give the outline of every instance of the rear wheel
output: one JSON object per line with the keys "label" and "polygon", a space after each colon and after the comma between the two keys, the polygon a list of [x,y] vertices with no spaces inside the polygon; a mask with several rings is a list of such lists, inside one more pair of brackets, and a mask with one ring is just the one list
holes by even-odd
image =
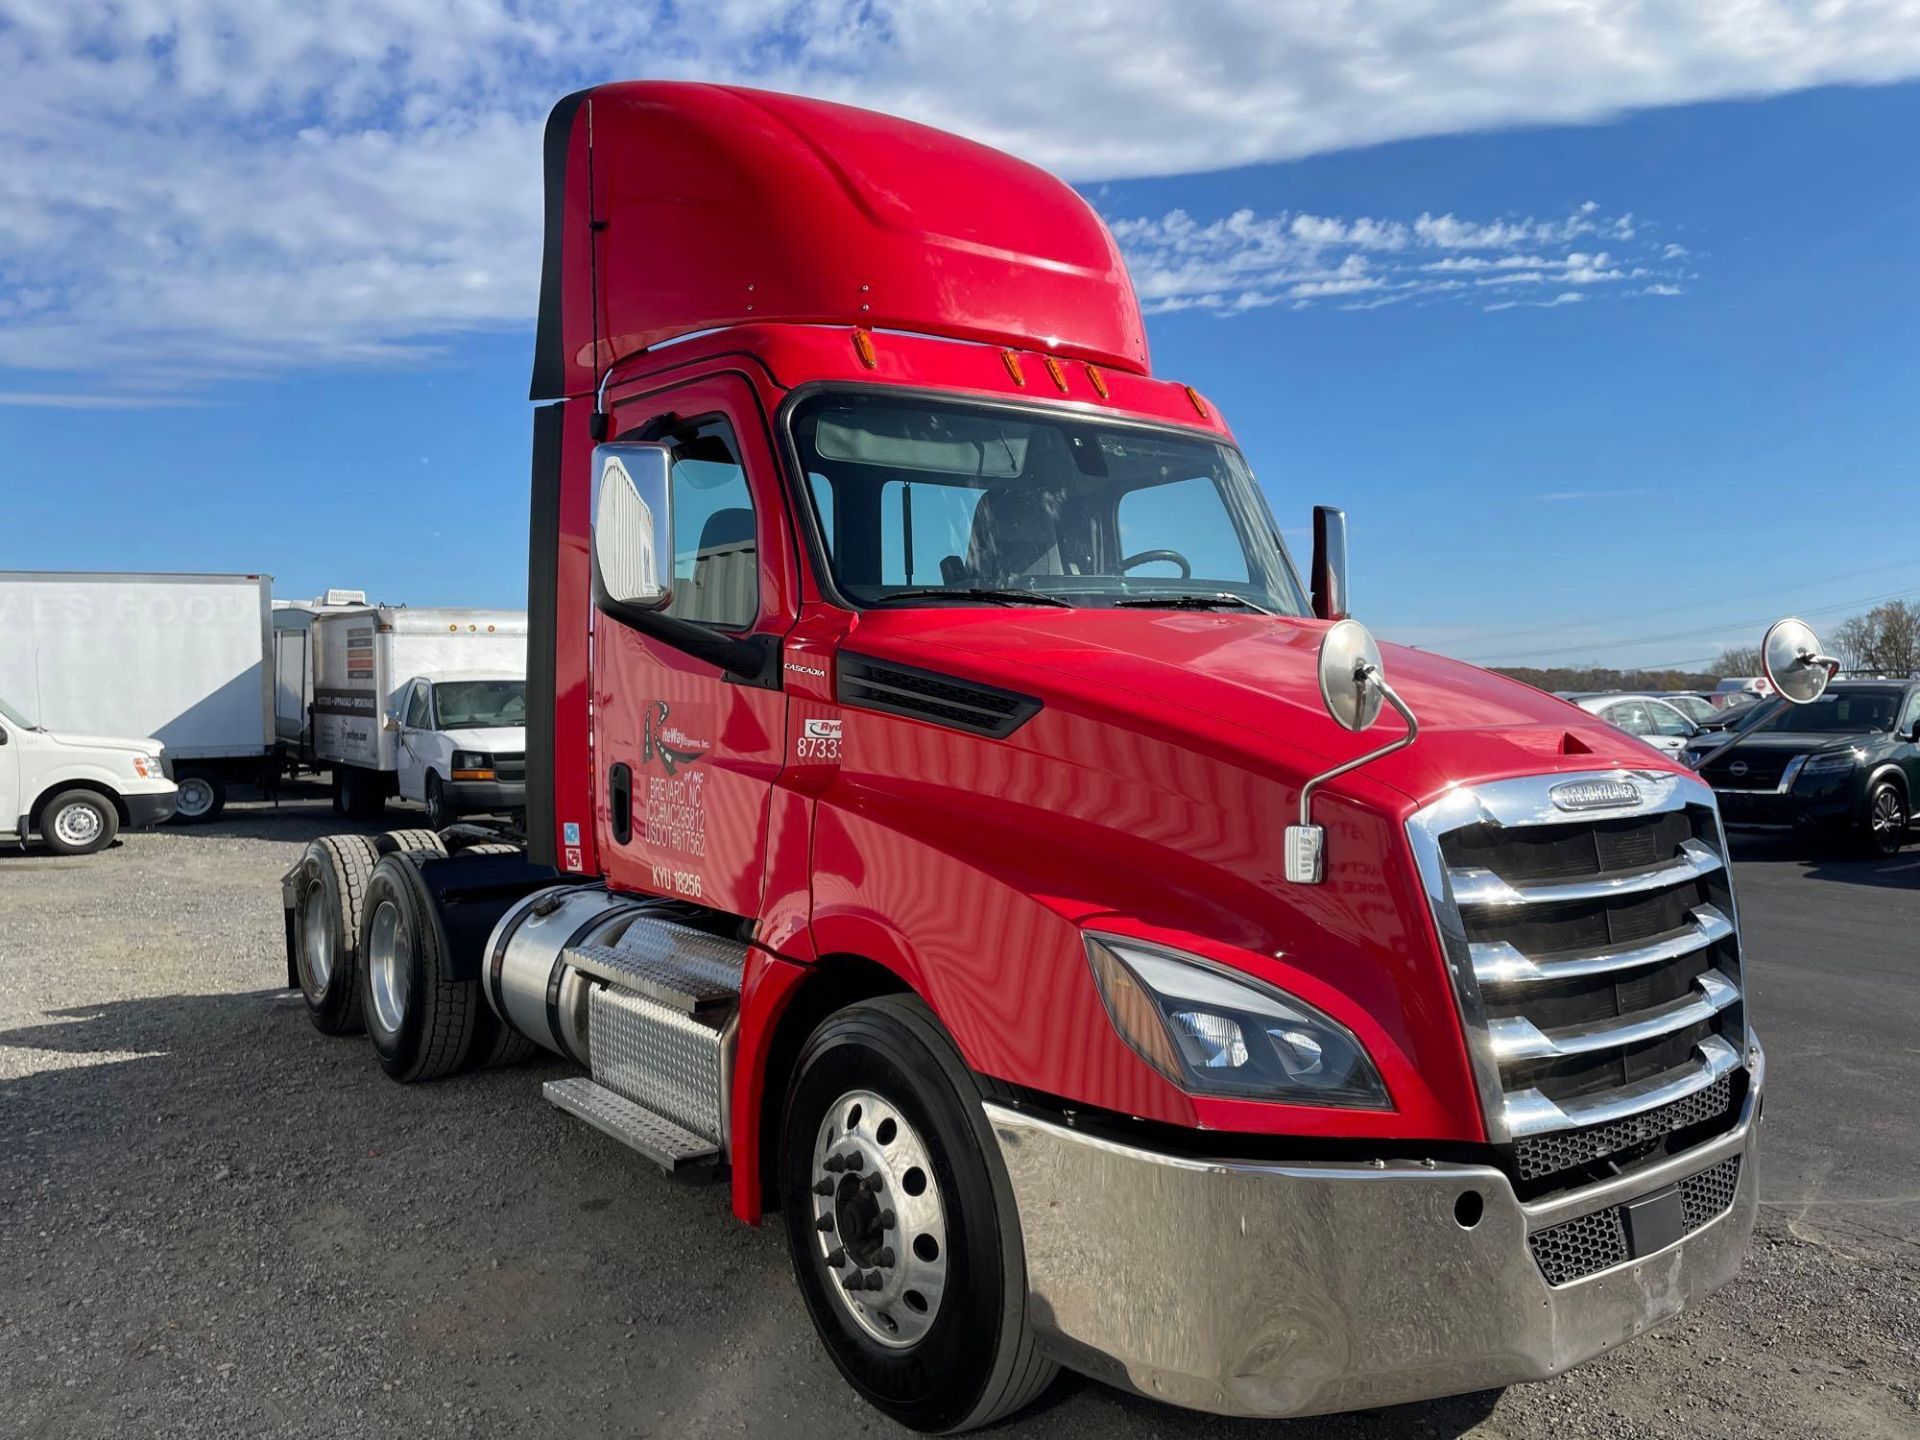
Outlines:
{"label": "rear wheel", "polygon": [[364,950],[360,1002],[368,1033],[383,1068],[392,1079],[408,1083],[438,1078],[459,1069],[472,1046],[482,1001],[476,981],[452,979],[445,943],[417,869],[418,862],[441,855],[437,848],[389,853],[379,861],[369,879],[360,919]]}
{"label": "rear wheel", "polygon": [[296,975],[313,1024],[325,1034],[349,1034],[362,1028],[357,970],[360,945],[360,914],[366,886],[378,857],[371,841],[355,834],[320,837],[308,845],[298,868],[294,922]]}
{"label": "rear wheel", "polygon": [[209,822],[223,811],[227,798],[225,784],[218,775],[204,770],[187,769],[176,773],[177,797],[173,823],[186,825]]}
{"label": "rear wheel", "polygon": [[1871,786],[1866,800],[1865,829],[1862,838],[1862,847],[1869,856],[1888,857],[1895,856],[1907,838],[1910,817],[1906,797],[1898,785],[1891,780],[1883,779]]}
{"label": "rear wheel", "polygon": [[385,777],[382,773],[355,766],[341,766],[335,771],[342,811],[348,818],[365,821],[377,821],[385,815]]}
{"label": "rear wheel", "polygon": [[94,790],[76,789],[55,795],[41,810],[39,828],[43,839],[50,850],[63,855],[85,855],[104,849],[116,837],[119,821],[117,811],[112,801]]}
{"label": "rear wheel", "polygon": [[1045,1388],[1057,1368],[1037,1351],[1026,1313],[1025,1265],[1018,1214],[982,1108],[980,1089],[949,1038],[922,1003],[910,996],[887,996],[850,1007],[825,1020],[803,1050],[787,1099],[781,1141],[781,1196],[794,1272],[817,1331],[847,1381],[887,1416],[920,1431],[948,1432],[982,1425],[1025,1406]]}

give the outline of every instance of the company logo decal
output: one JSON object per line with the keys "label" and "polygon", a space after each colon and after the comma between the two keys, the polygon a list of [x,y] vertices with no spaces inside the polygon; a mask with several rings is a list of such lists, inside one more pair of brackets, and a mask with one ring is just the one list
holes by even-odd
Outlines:
{"label": "company logo decal", "polygon": [[648,709],[644,720],[640,759],[644,764],[658,759],[667,776],[673,776],[679,767],[691,764],[704,757],[711,748],[711,741],[693,736],[676,724],[669,723],[669,707],[666,701],[655,701]]}
{"label": "company logo decal", "polygon": [[1550,800],[1558,808],[1569,811],[1580,811],[1638,805],[1642,799],[1640,788],[1631,781],[1607,779],[1569,782],[1554,786],[1549,791]]}
{"label": "company logo decal", "polygon": [[1729,773],[1735,777],[1742,777],[1748,773],[1749,765],[1743,760],[1736,760],[1729,765]]}

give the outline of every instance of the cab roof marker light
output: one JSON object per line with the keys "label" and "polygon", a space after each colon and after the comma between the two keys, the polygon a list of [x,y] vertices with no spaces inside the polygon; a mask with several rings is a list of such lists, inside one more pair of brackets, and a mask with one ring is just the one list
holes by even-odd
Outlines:
{"label": "cab roof marker light", "polygon": [[1003,363],[1010,377],[1017,386],[1024,388],[1026,383],[1018,355],[1011,349],[1001,351]]}
{"label": "cab roof marker light", "polygon": [[1064,371],[1057,360],[1051,355],[1047,355],[1042,358],[1046,369],[1053,382],[1062,394],[1068,393],[1068,386]]}
{"label": "cab roof marker light", "polygon": [[1103,400],[1110,399],[1110,392],[1104,376],[1100,368],[1089,363],[1084,366],[1089,380],[1097,395]]}
{"label": "cab roof marker light", "polygon": [[865,368],[872,369],[877,368],[877,354],[870,333],[864,329],[856,328],[852,333],[853,345],[857,356]]}
{"label": "cab roof marker light", "polygon": [[1184,387],[1186,396],[1201,419],[1211,419],[1210,410],[1201,396],[1193,386],[1189,385]]}

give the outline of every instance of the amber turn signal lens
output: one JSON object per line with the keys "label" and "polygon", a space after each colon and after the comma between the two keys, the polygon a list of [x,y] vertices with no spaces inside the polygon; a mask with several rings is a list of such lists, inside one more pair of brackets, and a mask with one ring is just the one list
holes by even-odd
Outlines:
{"label": "amber turn signal lens", "polygon": [[856,329],[852,333],[853,346],[860,361],[869,370],[877,367],[877,355],[870,335],[866,330]]}
{"label": "amber turn signal lens", "polygon": [[1001,357],[1008,374],[1017,386],[1024,387],[1026,383],[1018,355],[1013,350],[1005,350],[1001,352]]}

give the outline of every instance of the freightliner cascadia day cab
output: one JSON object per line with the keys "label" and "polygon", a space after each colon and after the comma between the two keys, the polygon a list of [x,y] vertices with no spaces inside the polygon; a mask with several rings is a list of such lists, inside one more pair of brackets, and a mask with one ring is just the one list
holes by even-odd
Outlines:
{"label": "freightliner cascadia day cab", "polygon": [[[322,1031],[366,1029],[388,1074],[415,1081],[545,1048],[579,1064],[544,1097],[672,1172],[723,1179],[739,1220],[780,1214],[810,1318],[846,1380],[889,1416],[929,1432],[973,1427],[1024,1406],[1062,1365],[1185,1407],[1267,1417],[1375,1406],[1553,1376],[1683,1311],[1736,1273],[1754,1220],[1763,1056],[1749,1023],[1731,878],[1713,795],[1692,773],[1570,704],[1439,656],[1377,646],[1346,613],[1344,517],[1322,508],[1307,584],[1218,411],[1192,387],[1153,377],[1135,294],[1109,231],[1074,191],[1026,163],[918,125],[831,104],[693,83],[606,85],[563,100],[547,127],[546,255],[535,362],[526,851],[453,830],[319,840],[285,879],[289,971]],[[1811,691],[1827,674],[1810,633],[1776,633],[1789,683]]]}

